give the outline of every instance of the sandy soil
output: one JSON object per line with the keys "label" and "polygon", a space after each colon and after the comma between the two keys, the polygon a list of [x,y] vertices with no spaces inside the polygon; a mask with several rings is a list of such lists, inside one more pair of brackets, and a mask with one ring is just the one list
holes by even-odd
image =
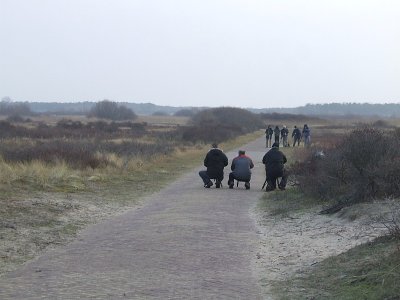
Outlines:
{"label": "sandy soil", "polygon": [[386,232],[384,225],[377,220],[389,211],[390,201],[372,203],[356,205],[345,209],[333,215],[320,215],[318,207],[307,212],[293,213],[288,216],[273,216],[265,212],[261,212],[254,208],[252,214],[257,226],[260,241],[254,266],[256,272],[261,280],[265,295],[269,294],[269,287],[272,282],[282,280],[294,275],[299,275],[328,257],[337,255],[354,247],[372,240]]}

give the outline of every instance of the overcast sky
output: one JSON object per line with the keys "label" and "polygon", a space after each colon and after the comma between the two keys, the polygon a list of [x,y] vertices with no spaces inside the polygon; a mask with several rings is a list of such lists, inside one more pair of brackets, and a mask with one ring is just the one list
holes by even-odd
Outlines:
{"label": "overcast sky", "polygon": [[188,106],[229,106],[262,108],[267,107],[295,107],[308,103],[353,102],[386,103],[400,102],[400,1],[396,0],[155,0],[0,0],[0,98],[7,96],[16,101],[55,101],[64,102],[109,100],[135,102],[150,102],[161,105]]}

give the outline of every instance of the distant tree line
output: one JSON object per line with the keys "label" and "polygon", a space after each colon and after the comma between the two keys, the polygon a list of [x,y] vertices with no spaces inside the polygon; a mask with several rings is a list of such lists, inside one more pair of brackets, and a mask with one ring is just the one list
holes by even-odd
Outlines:
{"label": "distant tree line", "polygon": [[4,97],[0,103],[0,115],[15,116],[29,116],[33,115],[33,113],[30,108],[30,106],[28,102],[12,102],[12,100],[8,97]]}
{"label": "distant tree line", "polygon": [[276,108],[254,109],[248,109],[251,111],[257,113],[278,113],[301,114],[309,116],[348,116],[354,115],[357,116],[369,116],[392,117],[400,117],[400,103],[373,104],[367,103],[329,103],[327,104],[307,104],[307,105],[294,108]]}
{"label": "distant tree line", "polygon": [[[351,115],[360,116],[399,117],[400,117],[400,103],[373,104],[367,103],[330,103],[326,104],[309,104],[294,108],[267,108],[259,109],[247,108],[250,112],[257,113],[273,114],[271,113],[314,116],[347,116]],[[13,105],[17,105],[28,106],[33,113],[82,114],[87,114],[96,104],[96,102],[84,101],[85,102],[65,103],[61,103],[53,102],[49,103],[41,102],[12,102]],[[162,106],[149,103],[137,103],[121,102],[120,104],[140,115],[158,115],[163,114],[181,116],[192,116],[199,111],[209,109],[205,107],[184,107]],[[5,97],[2,99],[9,99],[9,97]],[[11,101],[1,101],[7,103]]]}

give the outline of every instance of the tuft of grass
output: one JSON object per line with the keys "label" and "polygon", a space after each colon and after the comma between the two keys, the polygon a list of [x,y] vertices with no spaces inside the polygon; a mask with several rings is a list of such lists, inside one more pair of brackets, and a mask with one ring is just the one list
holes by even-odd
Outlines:
{"label": "tuft of grass", "polygon": [[373,242],[359,246],[337,256],[328,258],[312,268],[304,274],[298,274],[288,280],[274,283],[272,291],[276,295],[277,299],[393,299],[399,299],[400,291],[400,251],[396,240],[386,237],[377,239]]}
{"label": "tuft of grass", "polygon": [[288,217],[292,213],[296,213],[308,210],[317,206],[321,206],[321,202],[309,197],[306,197],[299,189],[294,187],[293,188],[289,188],[284,191],[277,190],[270,192],[266,192],[260,200],[258,204],[258,209],[262,212],[266,213],[273,216],[277,216]]}
{"label": "tuft of grass", "polygon": [[33,161],[25,163],[8,163],[3,160],[0,160],[0,191],[5,192],[13,187],[20,187],[29,190],[58,191],[62,191],[66,192],[83,190],[85,187],[85,179],[84,172],[70,168],[67,164],[61,161],[55,164],[49,164],[39,161]]}

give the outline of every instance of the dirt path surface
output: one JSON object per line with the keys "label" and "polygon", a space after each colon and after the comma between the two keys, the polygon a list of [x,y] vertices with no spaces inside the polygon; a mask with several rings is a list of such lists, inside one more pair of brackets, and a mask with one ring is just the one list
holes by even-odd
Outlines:
{"label": "dirt path surface", "polygon": [[[61,248],[49,251],[41,257],[0,279],[0,299],[199,299],[262,299],[258,278],[252,267],[260,240],[251,212],[262,193],[260,189],[264,178],[264,168],[260,161],[265,153],[263,137],[243,147],[252,158],[255,164],[251,189],[247,192],[242,185],[230,191],[226,185],[229,169],[225,170],[224,185],[222,189],[205,189],[197,173],[201,167],[186,175],[159,192],[147,198],[143,205],[124,214],[88,228],[81,233],[77,240]],[[237,155],[235,151],[227,154],[230,159]]]}

